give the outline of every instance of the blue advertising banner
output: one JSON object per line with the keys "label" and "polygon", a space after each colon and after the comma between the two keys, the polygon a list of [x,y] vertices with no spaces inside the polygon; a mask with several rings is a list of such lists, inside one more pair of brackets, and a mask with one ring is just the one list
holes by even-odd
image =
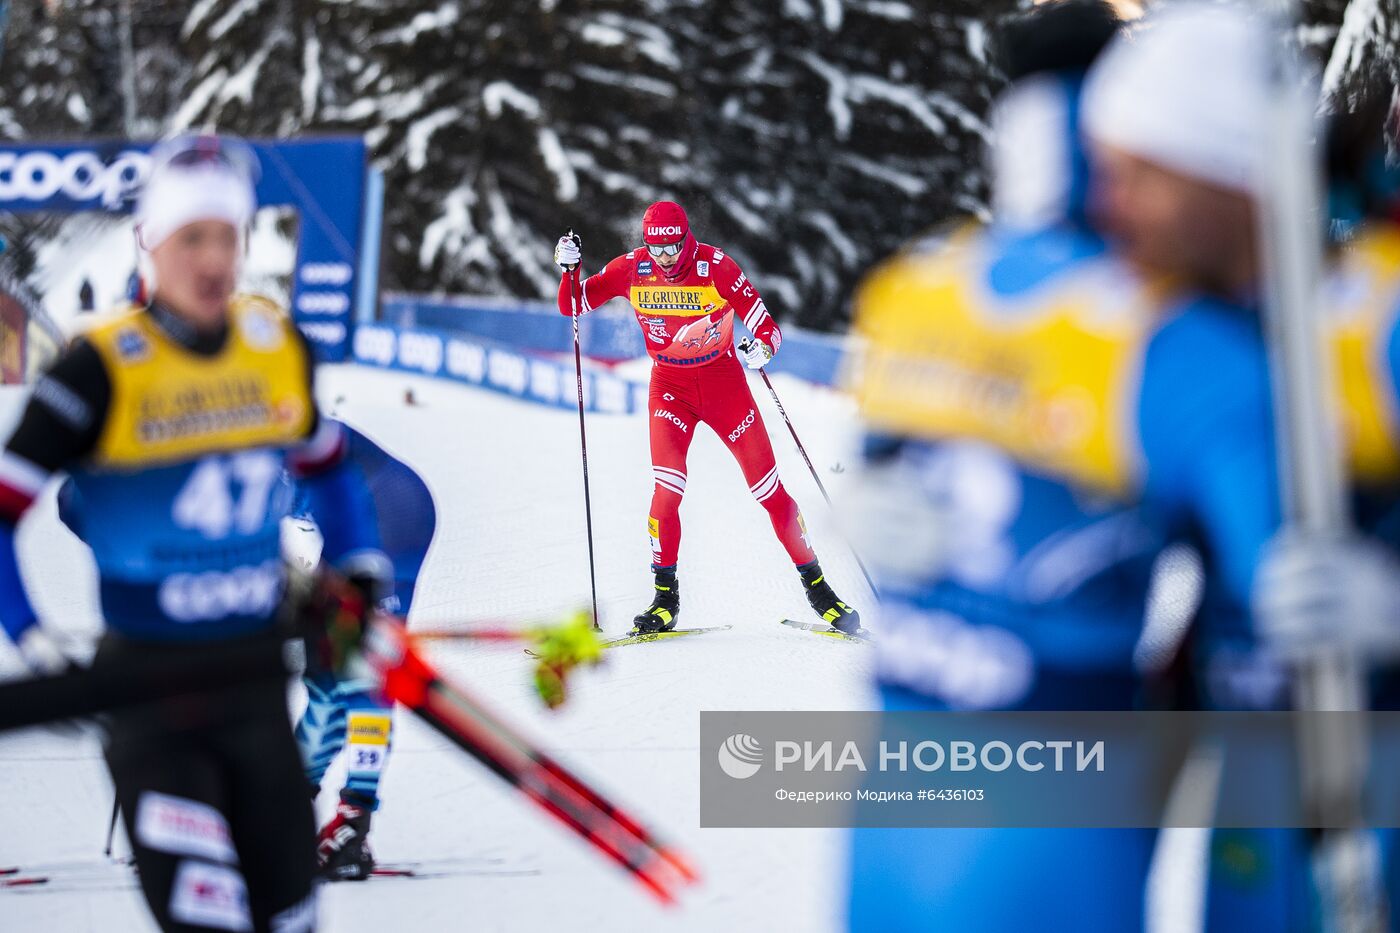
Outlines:
{"label": "blue advertising banner", "polygon": [[[572,353],[572,331],[569,319],[559,314],[553,302],[506,300],[478,297],[447,297],[406,294],[385,294],[381,306],[381,322],[407,328],[424,328],[459,333],[538,353]],[[850,344],[849,338],[783,326],[783,344],[767,371],[785,373],[819,385],[835,385]],[[580,318],[580,337],[583,355],[609,363],[642,357],[647,353],[635,314],[626,303],[617,300]],[[736,337],[747,335],[747,329],[736,319]]]}
{"label": "blue advertising banner", "polygon": [[[366,179],[366,150],[363,140],[353,136],[249,142],[260,163],[261,173],[256,192],[259,206],[291,206],[300,216],[295,278],[292,293],[292,315],[325,361],[340,361],[347,357],[359,268]],[[149,171],[151,142],[99,141],[79,143],[0,143],[0,210],[14,212],[47,211],[69,212],[90,211],[130,212]]]}
{"label": "blue advertising banner", "polygon": [[[533,402],[571,410],[578,404],[573,365],[523,352],[515,348],[462,335],[423,328],[403,328],[374,324],[357,326],[353,339],[354,362],[448,379]],[[609,373],[586,368],[583,374],[584,410],[604,414],[630,414],[647,410],[647,384],[634,382]]]}

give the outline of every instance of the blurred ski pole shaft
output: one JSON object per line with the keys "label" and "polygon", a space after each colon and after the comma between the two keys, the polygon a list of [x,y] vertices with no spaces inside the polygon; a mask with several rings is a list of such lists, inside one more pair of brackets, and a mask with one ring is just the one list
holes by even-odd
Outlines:
{"label": "blurred ski pole shaft", "polygon": [[[1265,264],[1265,300],[1274,381],[1284,522],[1302,533],[1341,538],[1349,524],[1338,432],[1328,409],[1319,309],[1322,255],[1318,161],[1311,142],[1314,104],[1287,36],[1297,22],[1294,0],[1270,0],[1271,13],[1277,20],[1278,47],[1271,104],[1273,136],[1260,220]],[[1338,645],[1322,649],[1294,669],[1294,706],[1298,710],[1299,764],[1306,825],[1322,829],[1314,843],[1314,868],[1325,930],[1331,933],[1377,933],[1385,927],[1376,839],[1364,826],[1364,782],[1367,769],[1367,735],[1361,715],[1368,705],[1360,657]]]}

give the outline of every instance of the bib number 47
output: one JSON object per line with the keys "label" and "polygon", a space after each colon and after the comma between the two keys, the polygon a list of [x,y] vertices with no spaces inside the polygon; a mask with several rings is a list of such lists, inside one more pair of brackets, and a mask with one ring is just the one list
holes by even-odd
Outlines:
{"label": "bib number 47", "polygon": [[220,540],[234,533],[246,535],[255,533],[265,525],[271,492],[281,475],[281,465],[278,457],[267,451],[248,451],[207,457],[198,462],[172,504],[172,519],[179,528],[198,531],[208,540]]}

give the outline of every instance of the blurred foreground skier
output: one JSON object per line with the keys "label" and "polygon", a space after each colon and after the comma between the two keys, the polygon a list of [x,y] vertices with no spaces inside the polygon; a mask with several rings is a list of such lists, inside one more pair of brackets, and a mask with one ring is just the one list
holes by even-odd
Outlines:
{"label": "blurred foreground skier", "polygon": [[[1269,37],[1263,24],[1236,10],[1170,6],[1129,42],[1118,38],[1084,83],[1086,35],[1108,40],[1116,25],[1104,4],[1072,1],[1042,6],[1008,30],[1002,46],[1014,83],[995,111],[996,221],[989,229],[956,232],[936,247],[910,250],[873,274],[858,295],[857,322],[870,347],[858,393],[868,426],[867,467],[852,509],[870,525],[871,538],[859,547],[877,563],[883,599],[877,670],[886,709],[1129,710],[1143,706],[1144,673],[1135,661],[1156,560],[1171,543],[1190,543],[1204,556],[1204,598],[1197,622],[1215,641],[1251,631],[1250,594],[1257,560],[1280,523],[1270,389],[1255,303],[1254,183],[1264,149]],[[933,916],[983,930],[1141,930],[1145,883],[1156,831],[1145,829],[990,829],[858,830],[854,833],[851,920],[856,930],[919,929]],[[1096,170],[1087,172],[1080,116],[1095,142]],[[1120,252],[1111,252],[1096,228],[1101,221]]]}
{"label": "blurred foreground skier", "polygon": [[[378,786],[392,750],[393,705],[382,698],[374,679],[349,677],[329,667],[313,652],[308,657],[303,679],[308,701],[295,729],[313,799],[318,796],[325,773],[338,754],[347,747],[347,772],[333,819],[320,830],[317,841],[317,870],[326,880],[363,880],[371,876],[375,864],[367,842],[371,816],[379,804]],[[405,619],[410,609],[417,578],[435,532],[435,509],[428,486],[412,468],[393,457],[361,433],[345,425],[348,461],[359,471],[369,490],[384,551],[393,564],[393,589],[376,606],[391,618]],[[85,535],[81,498],[71,478],[57,492],[59,519],[82,540]],[[278,490],[280,495],[296,495],[290,526],[320,536],[307,491]],[[293,484],[297,481],[288,473],[283,482]]]}
{"label": "blurred foreground skier", "polygon": [[[1339,429],[1351,486],[1350,510],[1357,527],[1338,536],[1288,527],[1267,549],[1255,580],[1255,604],[1260,640],[1212,652],[1200,676],[1202,700],[1216,709],[1292,709],[1295,666],[1338,646],[1357,657],[1365,676],[1363,701],[1375,710],[1395,710],[1400,702],[1400,541],[1400,419],[1400,227],[1400,173],[1387,153],[1395,147],[1395,97],[1390,87],[1350,102],[1352,110],[1332,115],[1328,129],[1329,197],[1335,241],[1321,294],[1322,336],[1329,359]],[[1279,931],[1339,929],[1335,905],[1322,888],[1317,833],[1308,829],[1214,829],[1205,910],[1207,930]],[[1400,873],[1394,830],[1384,829],[1371,838],[1385,898],[1392,906],[1389,930],[1399,929]],[[1385,785],[1370,784],[1369,792],[1383,794]],[[1357,781],[1365,780],[1357,762]]]}
{"label": "blurred foreground skier", "polygon": [[[278,532],[292,502],[282,474],[289,468],[305,487],[325,538],[323,557],[345,575],[322,574],[327,611],[362,620],[393,580],[389,561],[379,549],[371,504],[360,474],[346,459],[343,427],[319,417],[313,396],[311,350],[281,307],[233,292],[255,203],[252,151],[232,141],[200,136],[160,146],[137,208],[137,236],[155,274],[151,302],[114,313],[76,340],[38,384],[0,460],[0,620],[35,674],[54,672],[68,663],[36,618],[21,581],[15,551],[15,527],[50,475],[65,470],[73,479],[83,534],[98,564],[102,610],[107,626],[92,667],[119,672],[132,663],[207,666],[233,653],[281,659],[285,634],[278,623],[287,588]],[[267,679],[111,711],[106,753],[147,904],[164,930],[304,931],[315,928],[315,824],[280,679]]]}

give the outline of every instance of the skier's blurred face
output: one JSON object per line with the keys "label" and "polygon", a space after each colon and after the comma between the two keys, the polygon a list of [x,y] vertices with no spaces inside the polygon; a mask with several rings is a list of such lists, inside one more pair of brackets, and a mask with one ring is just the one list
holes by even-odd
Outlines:
{"label": "skier's blurred face", "polygon": [[224,325],[230,299],[234,291],[241,254],[241,240],[237,228],[227,222],[216,220],[200,220],[183,226],[150,251],[156,281],[155,298],[200,331],[216,331]]}
{"label": "skier's blurred face", "polygon": [[1227,297],[1238,297],[1256,284],[1253,201],[1246,194],[1195,179],[1111,146],[1095,148],[1095,183],[1093,208],[1097,220],[1128,261],[1148,275],[1169,277]]}

